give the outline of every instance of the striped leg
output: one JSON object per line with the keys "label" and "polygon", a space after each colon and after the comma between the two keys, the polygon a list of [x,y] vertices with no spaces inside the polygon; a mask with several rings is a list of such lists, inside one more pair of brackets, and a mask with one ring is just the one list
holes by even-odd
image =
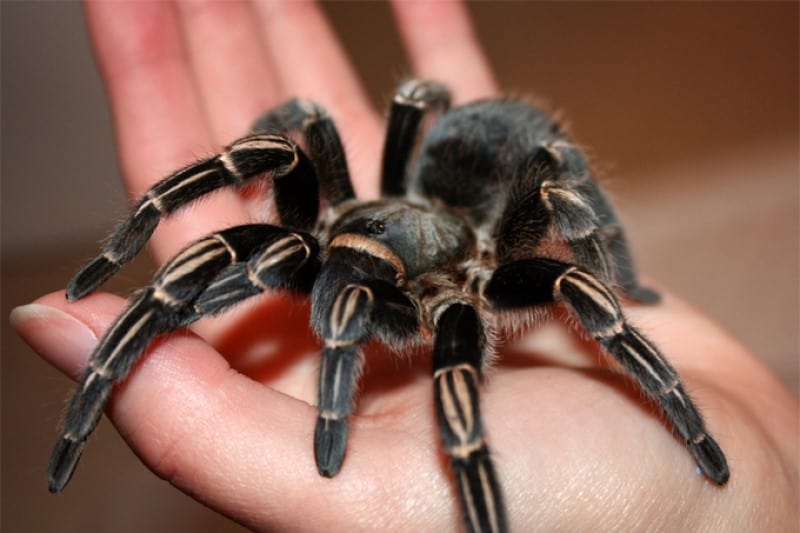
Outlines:
{"label": "striped leg", "polygon": [[[232,228],[197,241],[186,248],[156,274],[153,285],[144,290],[131,300],[128,306],[107,331],[91,356],[79,386],[68,406],[61,436],[52,454],[48,468],[48,484],[51,492],[60,492],[70,479],[80,457],[86,440],[97,424],[110,395],[113,385],[123,380],[154,337],[193,322],[201,316],[194,304],[195,299],[224,268],[234,262],[246,259],[265,242],[275,242],[287,238],[287,231],[271,225],[248,225]],[[298,269],[303,259],[295,255],[285,256],[284,261],[294,261],[293,268]],[[278,260],[273,267],[280,270],[287,268]]]}
{"label": "striped leg", "polygon": [[448,89],[434,82],[412,79],[400,85],[396,91],[391,107],[387,135],[384,148],[382,174],[382,195],[387,196],[402,196],[405,192],[405,182],[406,170],[422,119],[427,111],[432,110],[446,111],[450,104],[450,94]]}
{"label": "striped leg", "polygon": [[296,132],[300,133],[311,158],[314,163],[325,200],[332,206],[347,200],[354,199],[355,195],[350,178],[344,148],[334,123],[323,107],[309,100],[293,99],[261,116],[251,128],[256,132],[278,132],[289,134]]}
{"label": "striped leg", "polygon": [[498,243],[498,257],[503,263],[533,255],[539,242],[545,235],[552,221],[574,253],[576,263],[588,269],[606,281],[612,280],[612,269],[607,251],[598,233],[600,222],[589,201],[561,173],[573,170],[561,168],[563,164],[553,147],[561,143],[540,147],[531,157],[520,177],[514,182],[508,206],[501,220]]}
{"label": "striped leg", "polygon": [[315,238],[305,233],[292,233],[284,231],[275,235],[247,260],[234,263],[224,269],[217,277],[197,298],[194,305],[197,312],[202,316],[217,314],[246,299],[268,290],[287,289],[307,294],[310,292],[320,266],[319,246]]}
{"label": "striped leg", "polygon": [[281,222],[286,226],[303,229],[310,228],[316,221],[319,206],[316,177],[312,163],[293,142],[280,135],[254,134],[234,142],[219,155],[196,163],[177,172],[154,185],[141,200],[130,217],[117,227],[99,255],[76,274],[68,284],[67,298],[71,301],[81,298],[98,287],[138,253],[150,237],[162,217],[212,191],[225,186],[241,184],[268,171],[273,173],[274,193]]}
{"label": "striped leg", "polygon": [[343,461],[347,445],[348,427],[347,417],[352,413],[357,381],[363,361],[361,345],[375,336],[397,341],[409,336],[416,330],[418,325],[416,308],[401,291],[389,283],[377,280],[369,280],[360,283],[345,285],[338,290],[326,315],[321,333],[324,339],[324,348],[319,378],[318,401],[319,416],[316,424],[314,440],[315,458],[319,473],[327,478],[337,475]]}
{"label": "striped leg", "polygon": [[437,323],[438,330],[433,353],[435,403],[442,437],[446,453],[450,456],[458,487],[465,521],[471,532],[498,532],[507,530],[507,522],[500,489],[483,435],[483,428],[479,408],[479,389],[485,345],[483,329],[474,307],[455,303],[443,311]]}
{"label": "striped leg", "polygon": [[[610,202],[594,179],[583,179],[574,187],[589,205],[597,217],[600,228],[599,233],[607,251],[611,257],[611,268],[614,273],[614,280],[618,283],[629,298],[645,303],[655,303],[660,299],[657,292],[640,284],[624,231]],[[562,141],[546,146],[565,174],[579,178],[590,175],[588,164],[581,150],[575,145]]]}
{"label": "striped leg", "polygon": [[614,293],[595,276],[576,266],[548,259],[517,260],[499,267],[486,287],[485,295],[496,308],[515,308],[556,301],[569,304],[585,328],[629,373],[648,396],[659,402],[660,407],[675,430],[685,442],[703,472],[716,483],[724,484],[730,475],[723,451],[708,433],[698,410],[687,394],[677,373],[652,343],[626,321]]}

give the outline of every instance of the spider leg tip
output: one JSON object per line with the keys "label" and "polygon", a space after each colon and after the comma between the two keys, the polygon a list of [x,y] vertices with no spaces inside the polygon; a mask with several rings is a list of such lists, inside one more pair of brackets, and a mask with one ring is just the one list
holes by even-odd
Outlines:
{"label": "spider leg tip", "polygon": [[639,303],[653,305],[658,303],[662,300],[660,293],[650,288],[642,286],[638,286],[633,289],[628,290],[626,295],[632,300]]}
{"label": "spider leg tip", "polygon": [[315,446],[315,459],[319,473],[324,477],[334,477],[339,471],[344,458],[347,444],[348,430],[347,420],[319,417],[316,425],[314,442]]}
{"label": "spider leg tip", "polygon": [[79,276],[75,276],[69,283],[66,289],[66,298],[68,302],[73,302],[78,300],[84,297],[89,291],[84,288],[80,287]]}
{"label": "spider leg tip", "polygon": [[68,287],[65,294],[66,298],[67,301],[71,303],[76,301],[84,296],[85,295],[78,292],[72,287]]}
{"label": "spider leg tip", "polygon": [[706,435],[706,437],[697,443],[689,443],[690,448],[700,468],[707,477],[715,483],[719,485],[724,485],[728,481],[730,474],[726,458],[718,444],[710,436]]}
{"label": "spider leg tip", "polygon": [[79,299],[90,293],[112,276],[120,269],[120,265],[102,255],[97,257],[81,269],[70,281],[66,289],[67,300],[71,302]]}
{"label": "spider leg tip", "polygon": [[47,477],[48,489],[51,493],[57,493],[61,492],[70,480],[81,456],[86,441],[77,441],[62,437],[55,446],[48,467],[48,475]]}

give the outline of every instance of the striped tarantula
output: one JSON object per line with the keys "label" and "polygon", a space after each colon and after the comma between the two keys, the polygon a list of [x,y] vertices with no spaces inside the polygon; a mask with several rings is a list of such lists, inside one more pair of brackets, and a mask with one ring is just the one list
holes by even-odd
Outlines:
{"label": "striped tarantula", "polygon": [[[625,319],[613,287],[618,286],[627,298],[642,302],[657,302],[658,295],[638,282],[623,232],[607,198],[593,179],[584,156],[546,113],[512,99],[485,100],[449,110],[449,90],[435,82],[412,80],[400,85],[392,103],[383,158],[382,199],[365,202],[355,198],[342,145],[333,123],[323,109],[310,101],[292,100],[258,119],[251,134],[231,144],[219,155],[195,163],[158,182],[141,198],[132,215],[117,228],[99,255],[75,276],[67,288],[68,300],[77,300],[98,287],[143,247],[161,218],[217,188],[239,185],[269,173],[280,225],[250,224],[219,231],[188,246],[156,274],[152,285],[135,295],[98,344],[67,411],[63,430],[49,462],[49,489],[61,492],[73,473],[89,433],[95,428],[114,384],[124,379],[153,338],[268,290],[291,290],[311,295],[313,328],[324,343],[319,379],[314,454],[320,475],[334,477],[343,464],[364,344],[376,339],[400,351],[432,339],[434,396],[444,450],[450,458],[466,525],[470,531],[502,531],[508,529],[502,494],[485,439],[479,404],[481,379],[494,330],[501,328],[510,310],[564,303],[587,333],[622,366],[646,395],[655,400],[706,476],[721,485],[729,478],[726,460],[674,370],[655,346]],[[442,113],[417,144],[423,119],[430,110]]]}

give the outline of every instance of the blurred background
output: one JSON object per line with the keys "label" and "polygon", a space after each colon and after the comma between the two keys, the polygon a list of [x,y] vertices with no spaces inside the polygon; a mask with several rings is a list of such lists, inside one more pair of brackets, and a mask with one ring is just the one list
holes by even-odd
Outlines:
{"label": "blurred background", "polygon": [[[797,2],[693,3],[493,3],[470,4],[478,33],[503,88],[513,94],[534,95],[565,114],[574,137],[590,151],[628,229],[641,270],[709,314],[765,360],[791,391],[798,395],[798,8]],[[97,243],[127,209],[115,157],[113,135],[105,96],[91,56],[80,4],[72,2],[2,2],[2,531],[237,531],[241,528],[199,505],[147,471],[105,421],[92,441],[89,456],[64,495],[50,496],[44,484],[45,467],[64,401],[74,385],[44,363],[8,329],[8,311],[45,293],[62,288],[78,266],[95,252]],[[386,4],[339,2],[324,5],[377,106],[384,109],[397,82],[410,72]],[[127,268],[108,289],[124,292],[147,281],[152,270],[146,257]]]}

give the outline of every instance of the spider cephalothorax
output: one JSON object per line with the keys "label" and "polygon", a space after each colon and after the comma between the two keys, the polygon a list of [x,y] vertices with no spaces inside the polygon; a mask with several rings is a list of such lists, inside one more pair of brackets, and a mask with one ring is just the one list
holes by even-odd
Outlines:
{"label": "spider cephalothorax", "polygon": [[[342,467],[364,343],[377,339],[399,349],[432,338],[435,402],[445,451],[450,457],[467,527],[474,532],[507,530],[504,506],[484,436],[478,398],[483,367],[492,348],[492,331],[502,324],[505,311],[564,303],[582,326],[630,374],[641,389],[656,401],[707,477],[722,485],[729,478],[726,461],[674,370],[652,343],[626,321],[612,287],[616,284],[629,299],[652,303],[659,297],[638,282],[621,228],[609,202],[593,179],[583,155],[544,112],[516,100],[485,100],[449,110],[449,91],[436,83],[413,80],[400,85],[393,101],[384,153],[381,200],[366,203],[355,199],[340,139],[328,115],[312,102],[293,100],[266,114],[255,124],[254,133],[233,143],[220,155],[191,165],[154,185],[111,237],[102,253],[73,279],[66,294],[72,301],[94,290],[140,250],[163,216],[215,189],[270,173],[280,225],[254,224],[226,229],[193,243],[157,272],[152,285],[138,293],[98,344],[67,412],[64,428],[49,465],[49,489],[60,492],[71,476],[86,440],[98,420],[114,383],[121,381],[155,336],[179,328],[266,290],[287,289],[311,295],[312,325],[324,343],[319,383],[314,451],[320,474],[333,477]],[[442,114],[417,144],[422,117],[431,109]]]}

